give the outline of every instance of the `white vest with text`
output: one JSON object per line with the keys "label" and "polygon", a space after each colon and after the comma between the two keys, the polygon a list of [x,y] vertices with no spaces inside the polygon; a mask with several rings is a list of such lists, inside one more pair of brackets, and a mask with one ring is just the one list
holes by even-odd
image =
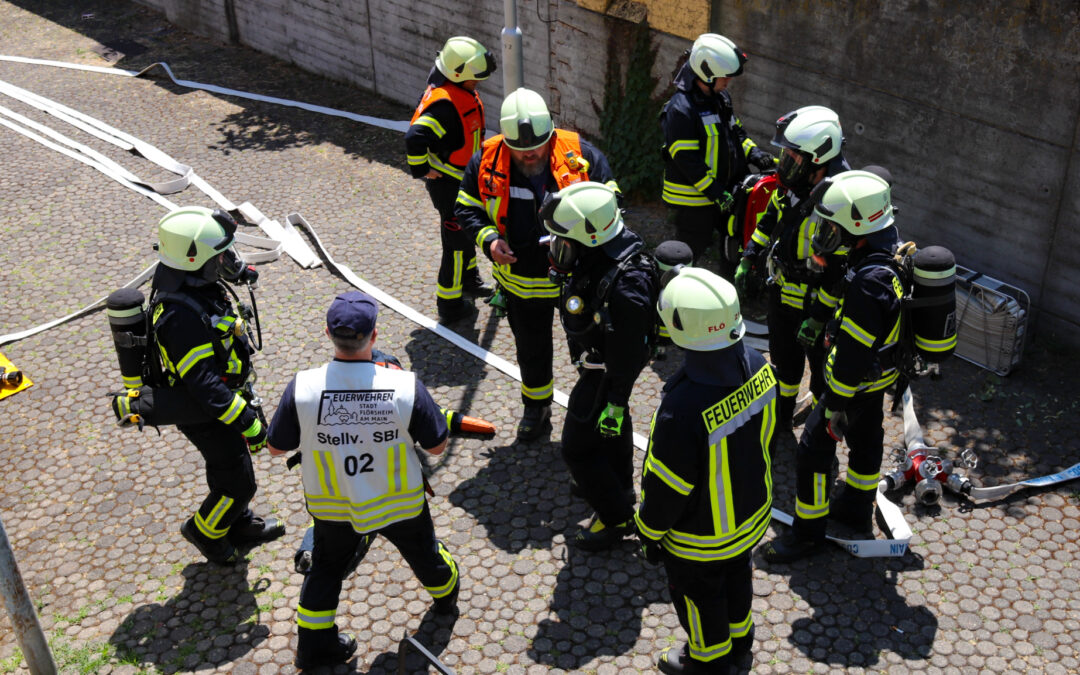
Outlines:
{"label": "white vest with text", "polygon": [[333,361],[319,368],[297,373],[295,388],[295,401],[301,431],[302,473],[307,508],[313,517],[328,521],[349,522],[357,532],[366,533],[418,515],[422,512],[425,498],[422,468],[408,431],[414,405],[415,375],[409,371],[387,369],[366,361]]}

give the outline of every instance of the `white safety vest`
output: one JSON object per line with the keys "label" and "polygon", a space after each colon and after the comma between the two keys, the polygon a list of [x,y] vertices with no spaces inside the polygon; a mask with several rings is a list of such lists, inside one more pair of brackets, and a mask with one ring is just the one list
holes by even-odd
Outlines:
{"label": "white safety vest", "polygon": [[319,368],[300,372],[296,377],[295,400],[301,434],[302,472],[307,508],[313,517],[328,521],[349,522],[357,532],[366,533],[421,514],[425,500],[422,468],[408,431],[414,405],[415,375],[410,372],[385,368],[366,361],[333,361]]}

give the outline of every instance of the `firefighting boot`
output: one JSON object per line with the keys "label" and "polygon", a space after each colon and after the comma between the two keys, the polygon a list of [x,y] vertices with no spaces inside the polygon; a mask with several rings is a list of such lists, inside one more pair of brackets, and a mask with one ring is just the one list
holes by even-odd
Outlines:
{"label": "firefighting boot", "polygon": [[551,431],[551,425],[550,421],[551,413],[551,409],[549,404],[544,406],[526,406],[522,417],[517,428],[517,439],[527,441],[538,439],[545,431]]}
{"label": "firefighting boot", "polygon": [[845,486],[839,496],[830,503],[828,519],[837,523],[866,538],[873,538],[872,524],[874,507],[874,492],[865,491],[865,495],[857,493],[862,492]]}
{"label": "firefighting boot", "polygon": [[300,670],[309,670],[324,666],[332,666],[347,662],[357,650],[357,642],[351,634],[337,632],[336,628],[331,629],[313,630],[299,626],[295,667]]}
{"label": "firefighting boot", "polygon": [[583,550],[591,552],[606,550],[616,545],[626,537],[635,533],[635,527],[633,519],[608,527],[601,521],[598,515],[594,513],[589,523],[578,531],[574,538],[574,544]]}
{"label": "firefighting boot", "polygon": [[451,592],[447,595],[433,600],[432,611],[436,614],[444,616],[456,615],[460,611],[457,604],[461,584],[460,577],[461,571],[460,566],[458,570],[459,576],[457,581]]}
{"label": "firefighting boot", "polygon": [[216,564],[226,566],[235,564],[240,559],[235,548],[226,537],[211,539],[200,533],[192,517],[181,525],[180,532],[185,539],[195,546],[206,559]]}
{"label": "firefighting boot", "polygon": [[249,520],[242,523],[235,523],[230,527],[226,536],[230,543],[238,547],[251,546],[272,541],[282,536],[285,532],[285,524],[276,518],[265,518],[254,516]]}
{"label": "firefighting boot", "polygon": [[825,549],[825,525],[824,518],[818,518],[809,520],[796,517],[789,532],[768,542],[763,549],[763,557],[770,563],[788,563],[814,555]]}

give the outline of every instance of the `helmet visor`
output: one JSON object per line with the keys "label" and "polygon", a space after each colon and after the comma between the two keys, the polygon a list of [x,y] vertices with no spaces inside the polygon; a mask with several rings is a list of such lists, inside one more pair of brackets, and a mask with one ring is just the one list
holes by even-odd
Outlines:
{"label": "helmet visor", "polygon": [[204,242],[212,247],[215,251],[220,252],[228,248],[232,245],[237,227],[236,221],[224,211],[220,209],[215,209],[212,214],[212,218],[222,227],[224,234],[220,239]]}
{"label": "helmet visor", "polygon": [[826,219],[820,219],[817,227],[811,242],[813,249],[820,254],[828,254],[836,252],[840,246],[842,238],[842,228],[834,221]]}
{"label": "helmet visor", "polygon": [[568,271],[572,270],[580,254],[579,247],[577,243],[572,240],[557,236],[552,236],[549,242],[550,260],[553,266],[562,271]]}
{"label": "helmet visor", "polygon": [[806,153],[785,151],[781,155],[777,172],[778,178],[784,186],[793,189],[807,186],[809,176],[814,167],[810,158]]}

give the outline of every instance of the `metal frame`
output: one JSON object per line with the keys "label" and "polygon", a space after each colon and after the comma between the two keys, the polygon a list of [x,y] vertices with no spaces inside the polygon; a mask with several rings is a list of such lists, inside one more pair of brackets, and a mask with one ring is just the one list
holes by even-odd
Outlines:
{"label": "metal frame", "polygon": [[[955,355],[964,360],[1003,376],[1019,365],[1026,337],[1028,321],[1030,314],[1030,300],[1028,294],[1023,290],[957,264],[957,322],[958,340]],[[991,326],[992,316],[1004,317],[999,326]],[[965,340],[965,331],[969,337],[981,334],[981,339]],[[960,307],[960,294],[967,297],[967,303]],[[995,335],[995,329],[1001,329],[1000,335]]]}

